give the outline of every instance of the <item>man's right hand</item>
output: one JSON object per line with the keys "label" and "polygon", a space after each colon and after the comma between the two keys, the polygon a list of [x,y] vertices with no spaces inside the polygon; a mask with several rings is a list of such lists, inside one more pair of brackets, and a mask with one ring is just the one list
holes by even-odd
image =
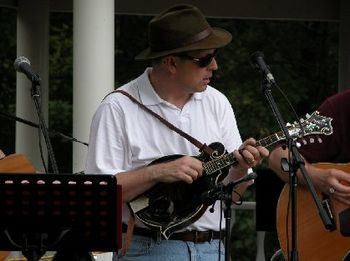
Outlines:
{"label": "man's right hand", "polygon": [[157,182],[161,182],[168,183],[179,181],[183,181],[190,184],[202,175],[203,169],[203,165],[202,161],[201,161],[196,158],[189,156],[184,156],[180,158],[169,162],[156,164],[149,167],[154,168],[152,172],[153,174],[152,179]]}

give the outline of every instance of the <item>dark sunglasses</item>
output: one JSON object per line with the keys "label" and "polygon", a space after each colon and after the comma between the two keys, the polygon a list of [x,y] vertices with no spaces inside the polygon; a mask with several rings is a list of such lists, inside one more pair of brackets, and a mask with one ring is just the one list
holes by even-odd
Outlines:
{"label": "dark sunglasses", "polygon": [[203,68],[208,66],[212,61],[212,59],[216,57],[217,53],[217,49],[211,54],[209,54],[203,57],[197,58],[198,57],[193,57],[185,53],[176,54],[176,56],[187,59],[191,60],[195,63],[199,65],[198,66]]}

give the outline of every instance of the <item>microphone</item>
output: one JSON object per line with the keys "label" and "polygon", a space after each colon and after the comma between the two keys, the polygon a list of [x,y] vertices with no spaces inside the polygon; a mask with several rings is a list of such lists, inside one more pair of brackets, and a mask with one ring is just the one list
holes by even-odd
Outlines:
{"label": "microphone", "polygon": [[29,59],[23,56],[18,56],[14,62],[14,67],[17,72],[20,72],[25,74],[29,80],[33,82],[38,84],[41,80],[38,74],[35,73],[32,69]]}
{"label": "microphone", "polygon": [[223,185],[221,185],[225,188],[231,190],[235,187],[241,183],[249,181],[254,179],[257,178],[257,174],[254,172],[252,172],[238,179],[228,183],[229,184]]}
{"label": "microphone", "polygon": [[220,183],[208,191],[201,194],[200,196],[200,200],[205,201],[211,201],[216,200],[220,198],[221,194],[226,193],[231,193],[234,188],[241,183],[249,181],[255,179],[258,175],[254,172],[252,172],[242,177],[227,184]]}
{"label": "microphone", "polygon": [[255,66],[257,68],[265,75],[268,82],[275,84],[275,81],[273,76],[269,69],[268,65],[266,64],[264,60],[264,56],[263,52],[257,51],[258,52],[254,52],[251,56],[251,61]]}

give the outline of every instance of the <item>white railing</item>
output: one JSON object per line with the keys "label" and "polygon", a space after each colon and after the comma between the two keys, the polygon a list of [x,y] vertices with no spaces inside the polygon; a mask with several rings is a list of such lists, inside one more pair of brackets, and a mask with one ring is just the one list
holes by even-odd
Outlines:
{"label": "white railing", "polygon": [[[264,241],[265,236],[265,232],[263,231],[256,231],[256,240],[257,248],[256,257],[256,261],[265,261]],[[254,201],[242,201],[244,202],[240,205],[233,205],[232,210],[232,216],[234,221],[235,211],[240,210],[247,210],[254,211],[254,217],[255,219],[256,202]],[[233,226],[233,224],[230,225]],[[232,226],[231,229],[232,231]]]}

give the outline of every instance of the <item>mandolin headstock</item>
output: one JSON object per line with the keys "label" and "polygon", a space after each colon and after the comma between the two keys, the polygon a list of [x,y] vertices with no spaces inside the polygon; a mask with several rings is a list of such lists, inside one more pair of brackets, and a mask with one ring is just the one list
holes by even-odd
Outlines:
{"label": "mandolin headstock", "polygon": [[[333,132],[333,128],[331,124],[332,118],[320,115],[318,111],[314,111],[311,115],[306,113],[305,118],[300,118],[300,122],[294,122],[293,124],[287,123],[286,126],[288,130],[291,137],[295,139],[298,139],[305,145],[309,143],[322,143],[322,139],[321,139],[320,135],[331,135]],[[310,135],[314,135],[313,136],[305,138]]]}
{"label": "mandolin headstock", "polygon": [[[314,143],[322,143],[320,136],[325,135],[331,135],[333,132],[333,128],[331,124],[332,118],[320,115],[318,111],[314,111],[311,115],[306,114],[305,118],[301,118],[299,122],[294,122],[293,124],[287,123],[286,126],[288,133],[291,138],[299,141],[300,145],[304,145]],[[257,145],[270,146],[275,143],[282,141],[286,139],[285,134],[281,131],[262,139],[257,141]],[[312,137],[306,137],[310,135]]]}

